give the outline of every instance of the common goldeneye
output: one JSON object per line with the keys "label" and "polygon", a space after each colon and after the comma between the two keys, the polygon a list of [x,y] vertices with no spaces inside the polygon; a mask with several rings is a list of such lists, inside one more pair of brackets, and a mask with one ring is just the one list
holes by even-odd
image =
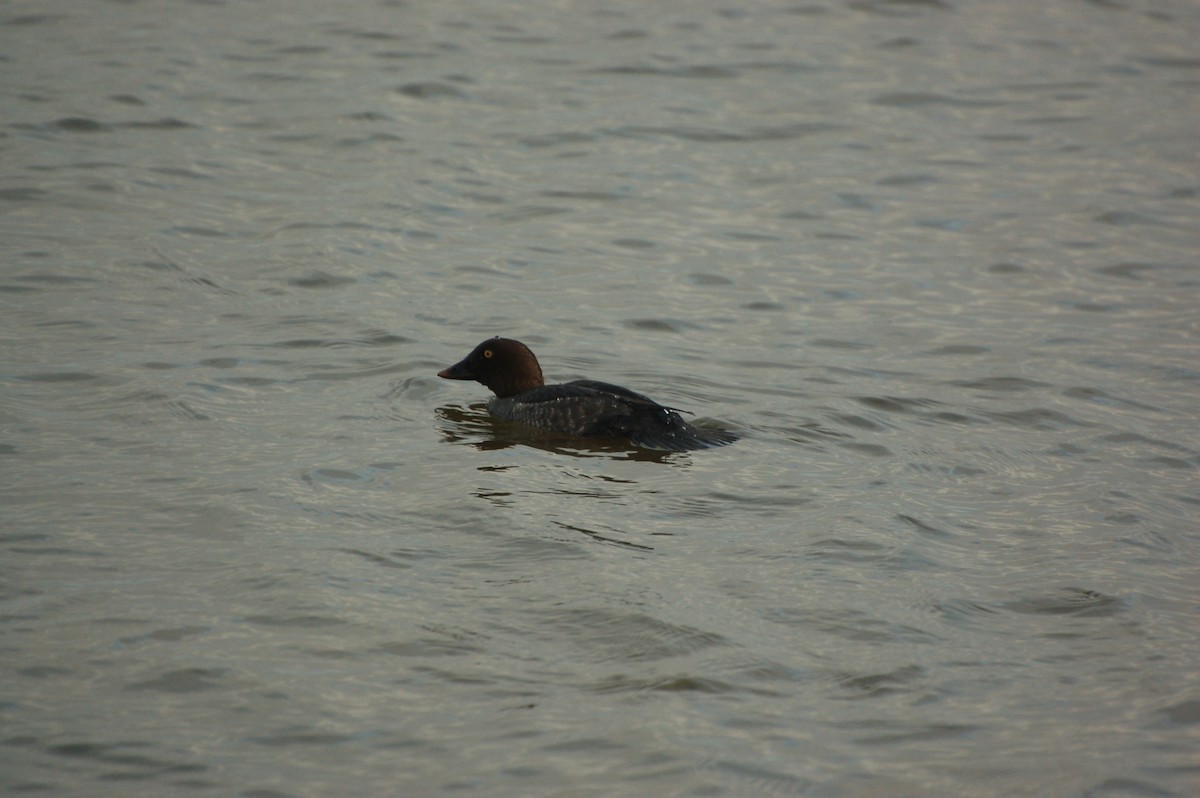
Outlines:
{"label": "common goldeneye", "polygon": [[685,422],[675,409],[660,405],[647,397],[620,386],[594,380],[581,380],[546,386],[538,360],[526,345],[516,340],[496,337],[480,343],[463,360],[437,373],[441,378],[479,381],[496,395],[487,403],[490,413],[500,419],[527,424],[551,432],[579,437],[624,439],[638,447],[675,451],[702,449],[731,443],[739,437],[729,430],[695,427]]}

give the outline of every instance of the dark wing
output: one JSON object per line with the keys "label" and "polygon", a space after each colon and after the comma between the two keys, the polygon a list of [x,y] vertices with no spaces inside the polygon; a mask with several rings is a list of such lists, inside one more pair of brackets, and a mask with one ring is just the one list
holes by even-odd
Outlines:
{"label": "dark wing", "polygon": [[683,420],[677,409],[661,405],[647,397],[620,386],[592,380],[579,380],[561,387],[572,387],[620,397],[625,412],[609,413],[592,428],[591,434],[599,436],[610,435],[629,438],[635,445],[646,448],[671,451],[685,451],[726,445],[738,439],[737,433],[721,429],[695,427]]}
{"label": "dark wing", "polygon": [[580,380],[562,384],[543,386],[521,394],[518,401],[493,398],[491,406],[498,416],[555,431],[587,437],[607,437],[624,438],[641,447],[672,451],[682,451],[726,445],[739,437],[730,431],[695,427],[686,423],[673,408],[662,406],[645,396],[618,385],[592,380]]}
{"label": "dark wing", "polygon": [[[489,403],[490,410],[498,417],[569,435],[586,437],[609,433],[609,423],[612,419],[626,416],[638,409],[655,406],[643,397],[630,397],[620,387],[587,381],[573,383],[548,385],[532,389],[512,398],[494,398]],[[621,394],[614,393],[610,388],[616,388]]]}
{"label": "dark wing", "polygon": [[[573,387],[598,394],[608,394],[655,408],[663,406],[646,396],[635,392],[625,387],[600,381],[590,380],[579,380],[564,384],[560,387],[567,388]],[[666,408],[674,410],[676,408]]]}

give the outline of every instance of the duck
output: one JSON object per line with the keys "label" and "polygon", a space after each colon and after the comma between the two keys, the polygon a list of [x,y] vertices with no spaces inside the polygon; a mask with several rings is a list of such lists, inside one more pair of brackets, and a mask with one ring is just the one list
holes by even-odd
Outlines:
{"label": "duck", "polygon": [[452,380],[475,380],[491,390],[494,395],[487,404],[489,413],[499,419],[570,437],[622,441],[640,448],[678,452],[705,449],[734,443],[739,436],[731,430],[695,426],[686,422],[678,409],[661,405],[648,397],[621,386],[588,379],[547,385],[537,358],[529,347],[517,340],[497,336],[481,342],[462,360],[438,372],[439,377]]}

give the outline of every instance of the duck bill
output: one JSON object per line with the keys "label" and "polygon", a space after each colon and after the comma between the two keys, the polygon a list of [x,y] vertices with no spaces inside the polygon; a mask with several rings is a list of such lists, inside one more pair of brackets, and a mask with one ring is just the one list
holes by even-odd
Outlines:
{"label": "duck bill", "polygon": [[438,376],[442,378],[457,380],[470,380],[475,379],[475,375],[467,363],[465,359],[438,372]]}

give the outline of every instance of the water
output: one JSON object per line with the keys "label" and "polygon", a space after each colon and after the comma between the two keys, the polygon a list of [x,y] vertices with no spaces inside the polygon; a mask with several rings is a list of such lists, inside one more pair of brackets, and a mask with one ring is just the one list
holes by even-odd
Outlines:
{"label": "water", "polygon": [[[316,3],[10,3],[3,11],[2,288],[0,782],[6,792],[64,795],[438,795],[1187,796],[1200,785],[1198,324],[1197,8],[1191,3]],[[525,339],[551,379],[608,379],[741,430],[744,440],[719,450],[665,456],[525,439],[487,423],[483,387],[433,376],[494,333]]]}

